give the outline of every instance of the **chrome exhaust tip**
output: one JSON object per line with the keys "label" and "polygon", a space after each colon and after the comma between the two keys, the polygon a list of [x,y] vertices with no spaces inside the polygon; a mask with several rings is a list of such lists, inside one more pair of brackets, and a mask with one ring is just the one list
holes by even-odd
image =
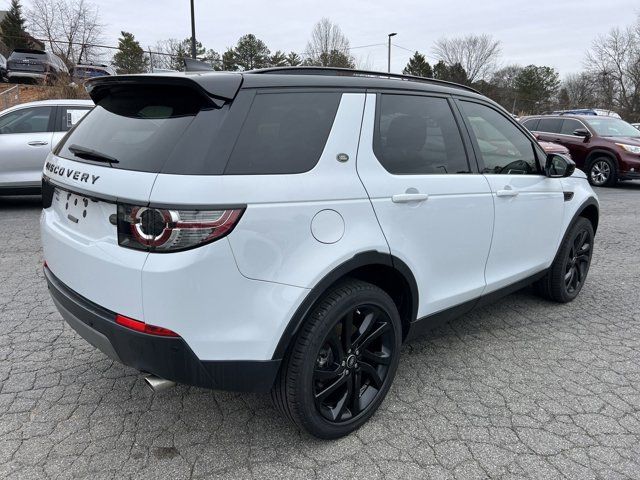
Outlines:
{"label": "chrome exhaust tip", "polygon": [[144,378],[145,385],[155,393],[169,389],[175,386],[176,384],[175,382],[171,381],[158,377],[154,375],[149,375]]}

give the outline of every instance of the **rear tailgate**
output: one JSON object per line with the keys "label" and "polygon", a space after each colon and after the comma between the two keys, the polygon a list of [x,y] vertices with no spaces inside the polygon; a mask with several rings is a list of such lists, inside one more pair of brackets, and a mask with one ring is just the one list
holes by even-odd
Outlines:
{"label": "rear tailgate", "polygon": [[[149,252],[124,247],[118,244],[117,215],[119,203],[144,206],[148,204],[151,191],[157,176],[168,164],[180,166],[185,158],[203,163],[207,148],[196,151],[201,157],[185,152],[184,145],[205,143],[190,141],[202,137],[203,128],[211,125],[210,120],[225,114],[224,101],[215,96],[215,81],[199,82],[183,77],[141,76],[129,77],[125,76],[91,80],[88,88],[96,105],[61,141],[45,163],[43,189],[44,210],[41,222],[42,239],[45,261],[52,272],[62,283],[89,300],[114,312],[143,321],[141,273]],[[222,75],[219,79],[224,92],[231,91],[228,77]],[[237,90],[242,77],[234,75],[232,85]]]}
{"label": "rear tailgate", "polygon": [[42,237],[44,257],[50,269],[64,284],[84,297],[108,309],[140,320],[144,320],[141,298],[141,272],[148,253],[123,248],[118,245],[116,226],[110,222],[117,211],[116,200],[122,198],[143,203],[147,201],[157,174],[145,172],[124,172],[106,167],[101,167],[59,158],[51,155],[45,165],[45,176],[50,179],[44,195],[51,195],[51,205],[42,212]]}

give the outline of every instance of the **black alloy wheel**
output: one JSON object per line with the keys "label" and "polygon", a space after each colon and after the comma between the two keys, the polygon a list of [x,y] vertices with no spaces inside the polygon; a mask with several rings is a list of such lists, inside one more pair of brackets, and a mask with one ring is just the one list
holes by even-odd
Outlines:
{"label": "black alloy wheel", "polygon": [[594,233],[593,224],[586,218],[580,216],[564,237],[555,259],[545,276],[535,284],[537,292],[545,298],[562,303],[570,302],[575,299],[585,284],[593,253]]}
{"label": "black alloy wheel", "polygon": [[280,372],[272,391],[272,402],[281,412],[298,426],[318,438],[331,439],[342,437],[357,429],[373,415],[386,396],[397,370],[402,339],[401,319],[396,305],[387,293],[375,285],[357,279],[345,279],[327,291],[306,318],[283,361]]}
{"label": "black alloy wheel", "polygon": [[367,410],[381,390],[388,372],[395,344],[394,331],[388,314],[375,305],[360,305],[345,314],[327,334],[316,358],[316,364],[313,375],[313,385],[315,404],[321,415],[330,422],[339,423],[352,420]]}
{"label": "black alloy wheel", "polygon": [[592,239],[590,233],[586,228],[576,234],[570,247],[566,260],[565,275],[564,277],[566,292],[571,295],[577,292],[581,289],[586,278],[590,263],[591,257]]}

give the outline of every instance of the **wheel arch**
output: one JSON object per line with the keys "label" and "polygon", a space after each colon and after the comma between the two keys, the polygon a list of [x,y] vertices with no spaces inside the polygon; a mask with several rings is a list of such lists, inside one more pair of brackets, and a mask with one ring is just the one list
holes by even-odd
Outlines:
{"label": "wheel arch", "polygon": [[601,148],[596,148],[589,153],[585,161],[585,169],[587,170],[591,168],[591,165],[596,158],[603,156],[607,157],[614,161],[616,169],[617,171],[620,167],[618,166],[619,160],[615,152],[613,151]]}
{"label": "wheel arch", "polygon": [[324,293],[339,281],[347,277],[356,278],[373,284],[381,288],[390,295],[397,307],[402,320],[403,340],[406,336],[411,322],[416,319],[418,308],[418,290],[415,278],[409,267],[401,260],[389,254],[376,251],[367,251],[358,254],[333,269],[314,286],[296,310],[280,338],[273,355],[272,359],[282,359],[307,316],[321,299]]}

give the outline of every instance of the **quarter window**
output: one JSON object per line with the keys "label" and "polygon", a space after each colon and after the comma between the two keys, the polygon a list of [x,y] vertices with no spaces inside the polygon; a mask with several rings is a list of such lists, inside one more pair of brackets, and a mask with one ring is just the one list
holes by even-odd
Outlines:
{"label": "quarter window", "polygon": [[337,111],[341,96],[339,92],[290,92],[280,93],[257,94],[250,109],[226,168],[225,174],[291,174],[309,171],[318,163],[329,135]]}
{"label": "quarter window", "polygon": [[61,131],[68,131],[74,126],[88,113],[90,109],[86,108],[65,107],[61,107],[62,117]]}
{"label": "quarter window", "polygon": [[483,173],[504,174],[538,174],[538,169],[533,145],[527,136],[502,115],[495,110],[487,106],[472,102],[462,101],[460,104],[464,114],[471,126],[484,166]]}
{"label": "quarter window", "polygon": [[380,111],[374,138],[374,151],[378,159],[385,169],[393,174],[446,174],[469,173],[470,171],[462,138],[448,101],[444,98],[403,95],[382,94],[381,99]]}
{"label": "quarter window", "polygon": [[49,127],[49,123],[52,112],[52,107],[36,107],[32,108],[28,108],[15,111],[0,117],[0,134],[21,133],[41,133],[50,131]]}

